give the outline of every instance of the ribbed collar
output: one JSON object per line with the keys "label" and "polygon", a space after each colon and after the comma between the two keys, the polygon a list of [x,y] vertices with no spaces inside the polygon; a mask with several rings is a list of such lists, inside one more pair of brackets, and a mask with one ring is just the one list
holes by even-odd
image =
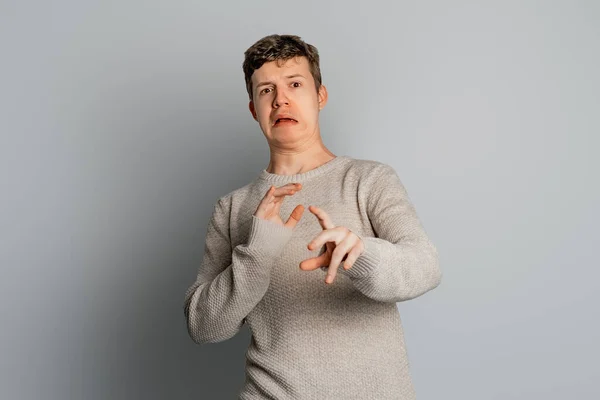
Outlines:
{"label": "ribbed collar", "polygon": [[346,156],[336,156],[336,157],[316,168],[299,174],[287,175],[281,175],[267,172],[264,168],[260,173],[258,178],[276,184],[285,184],[295,182],[302,182],[312,178],[316,177],[334,169],[352,160]]}

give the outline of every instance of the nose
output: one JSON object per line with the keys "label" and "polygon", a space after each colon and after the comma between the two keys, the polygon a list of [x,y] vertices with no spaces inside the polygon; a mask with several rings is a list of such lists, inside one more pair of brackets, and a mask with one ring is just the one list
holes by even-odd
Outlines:
{"label": "nose", "polygon": [[289,105],[289,100],[286,93],[285,94],[285,90],[277,89],[276,90],[273,106],[277,108],[283,105]]}

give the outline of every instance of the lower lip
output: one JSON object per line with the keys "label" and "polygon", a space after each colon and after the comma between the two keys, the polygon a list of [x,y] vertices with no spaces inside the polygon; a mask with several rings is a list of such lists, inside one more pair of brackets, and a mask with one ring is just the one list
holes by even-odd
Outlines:
{"label": "lower lip", "polygon": [[297,124],[297,122],[295,121],[282,121],[275,124],[274,127],[278,127],[289,126]]}

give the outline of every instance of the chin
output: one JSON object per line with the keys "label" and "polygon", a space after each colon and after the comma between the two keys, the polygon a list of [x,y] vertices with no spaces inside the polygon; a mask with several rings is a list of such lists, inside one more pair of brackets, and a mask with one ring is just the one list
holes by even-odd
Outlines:
{"label": "chin", "polygon": [[297,142],[308,137],[308,135],[303,131],[296,130],[292,129],[286,130],[272,131],[270,136],[272,140],[276,142],[283,143]]}

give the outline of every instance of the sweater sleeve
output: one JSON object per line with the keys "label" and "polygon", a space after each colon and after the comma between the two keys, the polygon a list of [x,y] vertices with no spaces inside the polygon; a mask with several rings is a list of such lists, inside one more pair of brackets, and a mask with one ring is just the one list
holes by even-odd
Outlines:
{"label": "sweater sleeve", "polygon": [[268,289],[271,273],[275,262],[292,235],[293,230],[270,221],[253,216],[247,243],[239,245],[232,249],[229,232],[230,199],[220,198],[215,205],[213,214],[208,224],[203,257],[195,283],[186,291],[184,309],[189,335],[198,344],[220,342],[231,338],[240,330],[248,314],[262,298]]}
{"label": "sweater sleeve", "polygon": [[369,219],[375,232],[375,237],[361,237],[366,249],[356,260],[352,267],[346,271],[340,266],[339,271],[349,276],[355,287],[367,296],[375,300],[386,302],[400,302],[415,298],[439,286],[442,277],[437,250],[426,234],[404,187],[394,169],[385,163],[381,167],[370,185],[368,194],[366,207]]}

